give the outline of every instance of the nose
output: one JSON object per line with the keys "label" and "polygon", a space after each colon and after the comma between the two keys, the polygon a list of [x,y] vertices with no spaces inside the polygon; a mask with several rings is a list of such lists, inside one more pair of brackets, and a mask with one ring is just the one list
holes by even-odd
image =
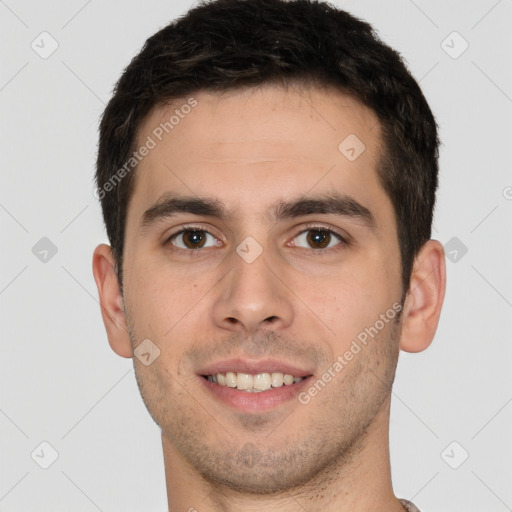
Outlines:
{"label": "nose", "polygon": [[283,273],[277,268],[276,264],[272,265],[269,259],[261,255],[255,260],[249,263],[236,253],[231,257],[232,269],[221,282],[221,286],[213,308],[214,321],[218,326],[231,331],[239,331],[245,334],[253,334],[260,329],[271,328],[276,331],[284,329],[293,323],[294,311],[292,300],[293,295],[283,279]]}

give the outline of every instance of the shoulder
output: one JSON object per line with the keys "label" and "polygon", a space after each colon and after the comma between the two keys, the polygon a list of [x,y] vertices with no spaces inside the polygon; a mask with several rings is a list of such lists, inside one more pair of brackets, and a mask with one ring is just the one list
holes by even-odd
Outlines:
{"label": "shoulder", "polygon": [[412,503],[406,500],[402,499],[400,501],[401,503],[405,508],[408,512],[420,512],[418,508]]}

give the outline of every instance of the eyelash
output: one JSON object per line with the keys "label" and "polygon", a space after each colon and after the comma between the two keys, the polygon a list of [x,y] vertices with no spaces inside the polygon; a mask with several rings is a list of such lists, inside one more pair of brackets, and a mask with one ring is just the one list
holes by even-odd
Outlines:
{"label": "eyelash", "polygon": [[319,230],[328,233],[338,239],[339,243],[333,247],[327,248],[299,248],[310,253],[314,254],[325,253],[341,250],[345,247],[349,245],[348,235],[343,235],[337,231],[333,229],[326,226],[315,224],[306,225],[303,229],[294,235],[292,240],[309,231]]}
{"label": "eyelash", "polygon": [[[321,249],[317,248],[301,248],[304,250],[316,254],[321,252],[323,253],[340,250],[345,246],[349,245],[348,237],[332,229],[322,225],[318,225],[306,225],[305,228],[300,231],[293,236],[292,240],[309,231],[318,230],[324,231],[338,238],[339,242],[334,247]],[[171,235],[165,240],[164,245],[166,246],[170,244],[173,246],[172,251],[181,252],[189,254],[198,255],[202,252],[198,249],[184,249],[175,246],[171,243],[173,239],[184,233],[191,231],[200,231],[209,234],[215,238],[217,238],[212,233],[202,227],[193,225],[187,225]]]}
{"label": "eyelash", "polygon": [[183,249],[179,247],[175,246],[171,243],[173,239],[184,233],[191,231],[199,231],[210,234],[212,236],[216,239],[218,238],[210,232],[202,227],[193,225],[187,225],[171,235],[164,241],[164,246],[172,245],[172,252],[185,253],[190,256],[197,256],[201,255],[202,251],[198,249]]}

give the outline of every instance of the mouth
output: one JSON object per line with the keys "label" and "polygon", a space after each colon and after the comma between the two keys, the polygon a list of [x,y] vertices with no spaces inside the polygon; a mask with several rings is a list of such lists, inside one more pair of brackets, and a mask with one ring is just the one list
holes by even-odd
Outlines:
{"label": "mouth", "polygon": [[239,411],[246,412],[262,412],[276,407],[295,398],[313,376],[312,371],[298,368],[276,361],[253,362],[238,359],[215,364],[200,371],[199,376],[205,389],[219,401]]}
{"label": "mouth", "polygon": [[225,373],[218,373],[214,375],[202,375],[205,379],[220,386],[226,387],[250,393],[255,393],[267,391],[273,389],[280,388],[284,386],[289,386],[302,381],[308,377],[296,377],[290,374],[281,372],[266,372],[255,374],[251,374],[239,372],[227,372]]}

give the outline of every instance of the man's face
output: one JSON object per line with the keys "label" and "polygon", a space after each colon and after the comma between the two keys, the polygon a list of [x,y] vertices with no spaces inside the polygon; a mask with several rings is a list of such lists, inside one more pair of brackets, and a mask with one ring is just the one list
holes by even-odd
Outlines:
{"label": "man's face", "polygon": [[[379,181],[376,170],[380,150],[380,130],[375,114],[352,99],[332,90],[297,90],[266,87],[217,95],[203,92],[194,96],[198,104],[158,141],[154,129],[168,120],[181,103],[155,109],[141,128],[138,140],[142,146],[150,135],[157,144],[138,166],[134,191],[128,209],[124,255],[124,304],[133,347],[148,338],[161,352],[148,367],[134,357],[137,379],[146,407],[162,430],[164,445],[173,458],[208,479],[245,491],[270,492],[299,485],[360,447],[368,430],[386,424],[390,392],[397,359],[400,326],[394,313],[402,295],[400,256],[393,208]],[[303,379],[289,385],[286,375]],[[265,391],[247,392],[250,385]]]}

